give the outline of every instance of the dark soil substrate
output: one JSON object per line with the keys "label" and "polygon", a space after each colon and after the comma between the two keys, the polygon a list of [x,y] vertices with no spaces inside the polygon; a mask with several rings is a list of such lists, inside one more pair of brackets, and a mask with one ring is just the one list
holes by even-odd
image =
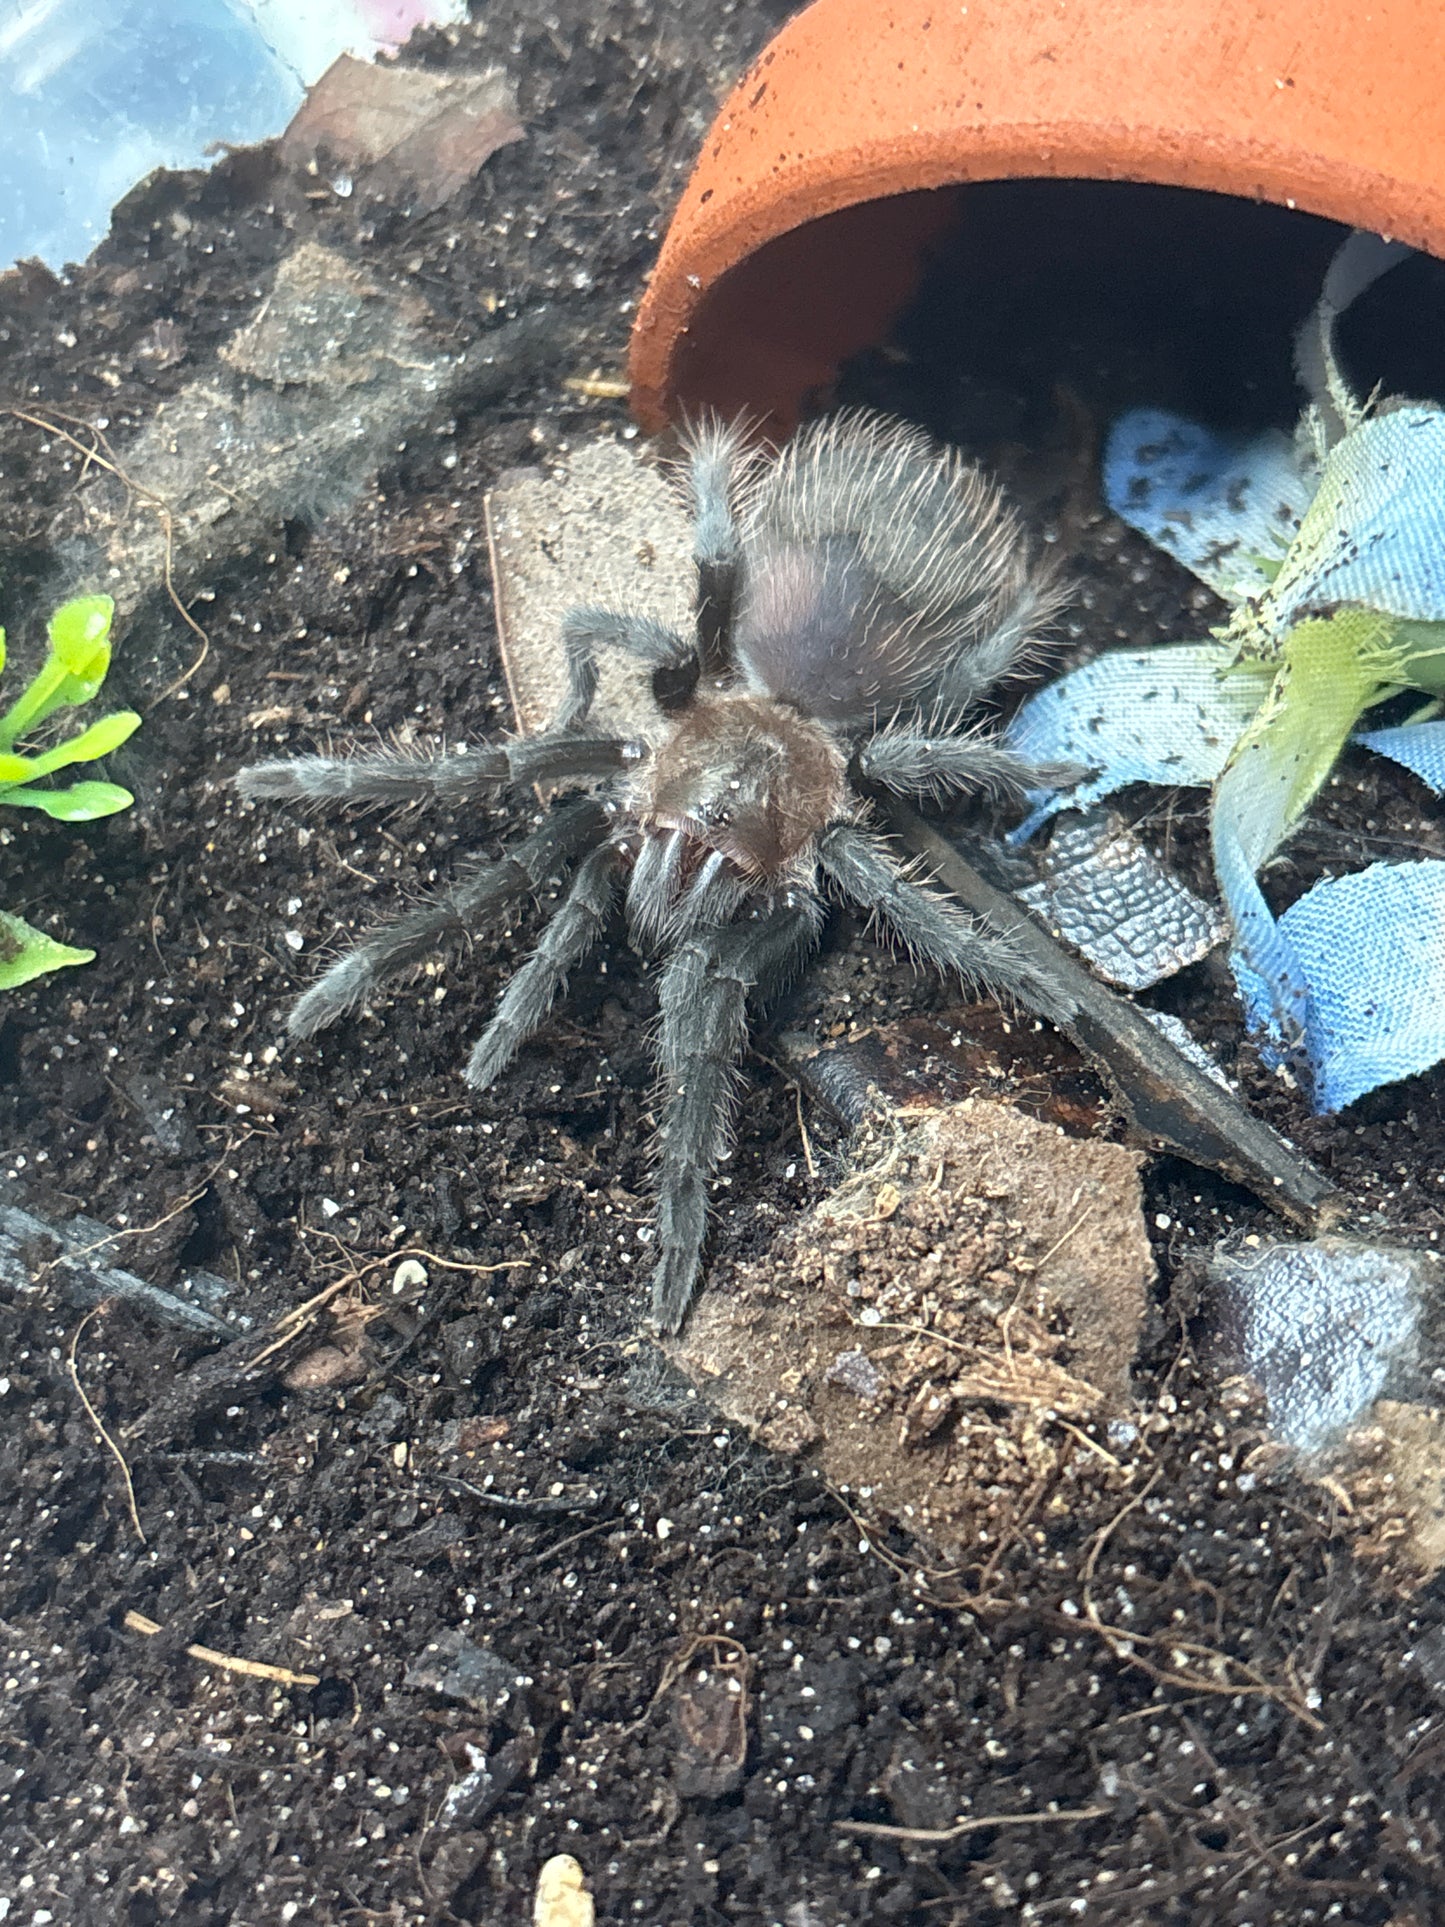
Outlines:
{"label": "dark soil substrate", "polygon": [[[0,1167],[33,1209],[113,1226],[115,1260],[163,1287],[198,1266],[223,1275],[257,1329],[324,1289],[369,1316],[360,1381],[298,1391],[114,1305],[84,1327],[52,1284],[3,1307],[4,1687],[0,1902],[10,1923],[522,1922],[543,1860],[575,1853],[607,1922],[988,1923],[1022,1920],[1420,1923],[1440,1918],[1445,1616],[1438,1584],[1402,1603],[1383,1565],[1358,1559],[1332,1488],[1249,1460],[1260,1435],[1199,1377],[1166,1290],[1180,1257],[1261,1216],[1245,1196],[1168,1161],[1147,1173],[1163,1284],[1137,1394],[1158,1469],[1141,1502],[1040,1491],[988,1568],[941,1581],[808,1474],[718,1426],[637,1337],[647,1266],[650,1000],[643,972],[625,955],[591,978],[496,1093],[469,1098],[458,1065],[536,917],[310,1048],[283,1048],[283,1008],[336,938],[478,846],[495,851],[522,811],[477,822],[297,821],[240,808],[227,783],[240,763],[349,732],[488,733],[502,722],[480,499],[495,475],[623,418],[562,388],[561,377],[620,366],[629,314],[671,197],[722,88],[781,15],[780,8],[498,0],[458,53],[436,38],[426,58],[507,65],[530,128],[453,207],[414,224],[247,156],[139,191],[94,261],[63,287],[32,280],[0,318],[0,381],[10,396],[130,434],[250,310],[279,251],[304,234],[352,249],[383,280],[415,278],[462,333],[552,298],[585,344],[504,403],[411,440],[351,512],[289,530],[202,608],[211,648],[184,690],[153,708],[125,769],[139,808],[84,832],[8,825],[7,903],[97,947],[97,962],[7,999],[0,1024]],[[1092,407],[1073,342],[1067,383],[1018,398],[992,373],[988,443],[1075,560],[1081,640],[1197,635],[1207,602],[1089,501],[1076,429]],[[1239,1052],[1236,1007],[1213,966],[1160,996],[1239,1061],[1247,1094],[1344,1185],[1419,1239],[1438,1228],[1444,1075],[1413,1080],[1322,1122]],[[717,1219],[720,1273],[823,1189],[839,1148],[827,1120],[811,1114],[812,1179],[793,1090],[761,1055]],[[1400,772],[1351,759],[1296,848],[1286,893],[1326,867],[1406,848],[1443,855],[1439,816]],[[46,575],[45,527],[77,478],[74,452],[11,415],[0,422],[0,520],[9,626]],[[787,1020],[831,1031],[943,1006],[944,996],[842,925]],[[695,1744],[708,1667],[744,1683],[744,1720],[700,1767]],[[855,372],[855,391],[944,420],[957,398],[897,394],[897,361]],[[839,1822],[947,1830],[960,1815],[1045,1817],[923,1841],[843,1830]],[[129,1460],[143,1545],[74,1379]],[[1198,853],[1198,809],[1153,802],[1159,836]],[[1080,1626],[1084,1593],[1139,1640],[1130,1658]],[[248,1678],[186,1653],[192,1643],[319,1681]],[[323,1306],[282,1364],[310,1355],[347,1333]]]}

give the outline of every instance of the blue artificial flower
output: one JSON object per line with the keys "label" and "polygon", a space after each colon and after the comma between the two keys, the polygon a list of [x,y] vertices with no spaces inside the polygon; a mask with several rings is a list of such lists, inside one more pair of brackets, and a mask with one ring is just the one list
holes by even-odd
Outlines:
{"label": "blue artificial flower", "polygon": [[1233,928],[1231,961],[1249,1021],[1271,1059],[1297,1065],[1319,1112],[1335,1111],[1376,1087],[1433,1066],[1445,1052],[1445,862],[1381,863],[1354,875],[1322,881],[1277,919],[1257,882],[1261,870],[1309,805],[1351,736],[1407,767],[1438,793],[1445,788],[1445,726],[1434,699],[1404,725],[1355,733],[1365,712],[1407,688],[1445,696],[1445,409],[1401,400],[1362,403],[1347,389],[1334,356],[1334,323],[1352,299],[1409,250],[1357,233],[1336,256],[1300,358],[1313,398],[1293,441],[1276,430],[1251,440],[1225,436],[1156,410],[1133,411],[1114,425],[1103,464],[1109,506],[1233,605],[1230,620],[1212,641],[1104,654],[1027,701],[1010,729],[1011,744],[1036,761],[1078,761],[1092,772],[1073,792],[1039,795],[1015,838],[1028,838],[1047,817],[1137,782],[1210,786],[1214,867]]}

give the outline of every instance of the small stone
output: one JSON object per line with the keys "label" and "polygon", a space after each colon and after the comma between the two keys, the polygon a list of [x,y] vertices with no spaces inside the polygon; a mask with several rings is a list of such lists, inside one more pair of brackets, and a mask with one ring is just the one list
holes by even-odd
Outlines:
{"label": "small stone", "polygon": [[746,1656],[717,1641],[706,1664],[692,1667],[677,1685],[671,1712],[676,1743],[671,1762],[674,1785],[683,1797],[715,1799],[733,1793],[741,1782],[747,1747],[747,1684],[752,1665]]}
{"label": "small stone", "polygon": [[426,1288],[429,1281],[429,1275],[425,1267],[415,1258],[405,1258],[398,1264],[393,1275],[392,1286],[393,1293],[418,1292]]}
{"label": "small stone", "polygon": [[532,1765],[535,1750],[530,1736],[518,1736],[508,1741],[490,1758],[474,1744],[466,1743],[465,1750],[470,1770],[452,1785],[444,1799],[439,1819],[443,1828],[470,1829],[483,1821]]}
{"label": "small stone", "polygon": [[540,1870],[534,1903],[533,1927],[594,1927],[595,1911],[593,1900],[587,1891],[582,1867],[571,1855],[561,1854],[549,1859]]}
{"label": "small stone", "polygon": [[862,1399],[875,1400],[882,1391],[886,1382],[883,1375],[865,1351],[855,1348],[838,1354],[825,1374],[825,1382],[840,1386]]}
{"label": "small stone", "polygon": [[1413,1361],[1424,1291],[1419,1258],[1407,1250],[1329,1235],[1310,1242],[1247,1238],[1238,1246],[1221,1246],[1209,1261],[1205,1310],[1209,1352],[1222,1372],[1242,1372],[1257,1384],[1267,1400],[1271,1431],[1286,1445],[1306,1451],[1320,1450],[1362,1419],[1385,1390],[1392,1371]]}
{"label": "small stone", "polygon": [[525,1677],[493,1650],[474,1643],[461,1629],[448,1629],[437,1634],[406,1673],[403,1681],[408,1688],[436,1692],[494,1718],[503,1712],[514,1710],[527,1685]]}
{"label": "small stone", "polygon": [[367,1376],[370,1359],[369,1349],[362,1344],[350,1349],[335,1345],[323,1345],[306,1354],[287,1371],[283,1381],[288,1389],[298,1391],[326,1390],[348,1386],[359,1382]]}
{"label": "small stone", "polygon": [[384,1443],[390,1443],[399,1438],[408,1428],[408,1414],[405,1405],[394,1395],[388,1392],[378,1397],[358,1423],[358,1429],[366,1436]]}

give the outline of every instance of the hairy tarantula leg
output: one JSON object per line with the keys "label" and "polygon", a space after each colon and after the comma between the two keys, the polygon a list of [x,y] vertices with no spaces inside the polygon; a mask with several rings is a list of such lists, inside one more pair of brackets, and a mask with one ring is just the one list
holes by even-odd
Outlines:
{"label": "hairy tarantula leg", "polygon": [[818,838],[818,862],[825,875],[846,896],[869,910],[917,956],[937,969],[992,992],[1017,991],[1032,1000],[1037,996],[1034,970],[1007,937],[985,929],[950,900],[910,880],[896,860],[873,835],[849,823],[835,823]]}
{"label": "hairy tarantula leg", "polygon": [[[701,667],[694,647],[666,625],[648,617],[591,606],[572,610],[563,620],[562,634],[575,692],[581,672],[575,665],[585,660],[591,667],[592,684],[586,700],[589,708],[596,682],[595,649],[616,648],[651,665],[653,696],[665,713],[685,706],[692,699]],[[564,703],[563,718],[569,713]]]}
{"label": "hairy tarantula leg", "polygon": [[978,734],[931,733],[924,728],[902,726],[886,728],[862,744],[853,761],[857,777],[897,793],[943,796],[972,790],[1018,798],[1032,789],[1066,787],[1081,780],[1088,773],[1085,766],[1071,763],[1042,765],[1031,762],[1000,743]]}
{"label": "hairy tarantula leg", "polygon": [[729,1143],[737,1064],[745,1045],[748,997],[756,989],[770,990],[794,970],[817,938],[823,908],[816,898],[794,897],[774,910],[729,928],[699,931],[676,950],[661,974],[659,1058],[665,1096],[660,1128],[661,1160],[657,1225],[659,1254],[652,1290],[652,1318],[663,1331],[678,1330],[695,1290],[707,1220],[707,1182]]}
{"label": "hairy tarantula leg", "polygon": [[547,735],[578,730],[590,715],[598,688],[598,668],[590,638],[565,617],[561,632],[567,672],[567,687],[556,711],[547,726]]}
{"label": "hairy tarantula leg", "polygon": [[599,607],[585,606],[571,610],[564,618],[562,628],[564,645],[570,654],[574,649],[590,652],[600,648],[616,648],[656,667],[675,668],[684,665],[693,653],[691,646],[673,629],[649,617]]}
{"label": "hairy tarantula leg", "polygon": [[699,928],[724,926],[729,923],[749,895],[749,885],[720,852],[713,851],[704,859],[695,876],[678,895],[669,915],[665,940],[674,945]]}
{"label": "hairy tarantula leg", "polygon": [[559,809],[497,863],[489,863],[416,909],[373,930],[342,957],[297,1001],[288,1018],[288,1030],[294,1038],[309,1038],[359,1005],[381,983],[424,960],[446,941],[468,932],[481,920],[540,885],[556,866],[565,864],[604,835],[609,817],[601,805],[589,797]]}
{"label": "hairy tarantula leg", "polygon": [[599,647],[615,647],[653,665],[655,670],[679,671],[694,659],[692,650],[675,631],[650,618],[593,607],[583,607],[571,611],[564,617],[561,631],[568,672],[568,689],[548,728],[549,734],[578,728],[589,717],[598,686],[596,651]]}
{"label": "hairy tarantula leg", "polygon": [[546,735],[462,752],[380,750],[347,757],[306,756],[251,765],[237,773],[236,783],[243,796],[252,799],[289,799],[347,804],[425,801],[462,802],[484,789],[612,773],[640,759],[642,747],[613,736]]}
{"label": "hairy tarantula leg", "polygon": [[734,492],[740,469],[746,463],[740,426],[713,419],[690,435],[688,472],[694,519],[693,554],[698,573],[696,621],[699,654],[704,671],[714,675],[727,666],[735,606],[740,585],[741,540],[734,512]]}
{"label": "hairy tarantula leg", "polygon": [[470,1053],[465,1081],[478,1090],[488,1087],[547,1018],[571,971],[588,953],[600,937],[613,901],[617,874],[624,851],[610,843],[594,850],[579,866],[563,902],[546,926],[534,952],[511,979],[492,1019]]}

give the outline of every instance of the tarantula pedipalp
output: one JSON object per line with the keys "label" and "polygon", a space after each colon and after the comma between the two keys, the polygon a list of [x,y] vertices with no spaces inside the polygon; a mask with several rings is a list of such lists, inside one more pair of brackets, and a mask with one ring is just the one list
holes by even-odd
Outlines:
{"label": "tarantula pedipalp", "polygon": [[[910,876],[866,825],[866,790],[939,795],[974,789],[1019,790],[1082,773],[1035,769],[963,719],[1018,659],[1056,601],[1047,576],[1031,567],[1019,521],[984,475],[909,427],[864,413],[843,413],[806,427],[774,458],[749,450],[739,429],[714,424],[691,436],[686,471],[692,499],[698,590],[693,639],[637,615],[580,607],[564,621],[569,693],[544,735],[458,753],[381,751],[260,763],[237,777],[246,796],[347,803],[436,800],[462,806],[505,785],[589,786],[556,806],[502,861],[482,865],[422,907],[374,930],[322,975],[291,1011],[291,1033],[308,1037],[359,1004],[376,986],[572,865],[571,883],[533,953],[513,977],[467,1063],[467,1082],[485,1089],[545,1020],[573,969],[601,938],[620,894],[634,945],[660,959],[658,1254],[651,1313],[666,1331],[679,1327],[695,1289],[706,1226],[708,1182],[728,1147],[750,1002],[779,988],[812,950],[824,919],[824,886],[865,907],[921,960],[990,990],[1013,993],[1047,1014],[1051,995],[1003,938]],[[598,648],[618,647],[651,664],[656,721],[640,741],[591,727]]]}

